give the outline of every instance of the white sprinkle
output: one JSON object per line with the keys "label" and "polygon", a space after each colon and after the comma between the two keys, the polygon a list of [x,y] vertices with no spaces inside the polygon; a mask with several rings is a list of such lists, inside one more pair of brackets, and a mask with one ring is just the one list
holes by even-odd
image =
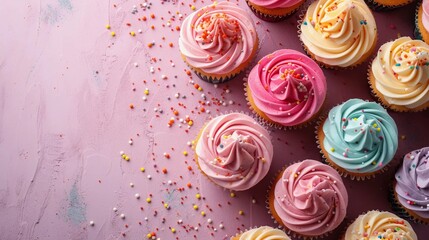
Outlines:
{"label": "white sprinkle", "polygon": [[95,225],[94,221],[91,221],[89,222],[90,226],[94,226]]}
{"label": "white sprinkle", "polygon": [[120,216],[121,219],[125,219],[125,214],[122,213]]}
{"label": "white sprinkle", "polygon": [[147,175],[147,177],[150,181],[151,177],[152,179],[151,175]]}
{"label": "white sprinkle", "polygon": [[168,79],[167,78],[167,76],[163,74],[162,76],[161,74],[161,78],[164,80]]}
{"label": "white sprinkle", "polygon": [[113,211],[116,212],[119,210],[115,207],[113,207]]}
{"label": "white sprinkle", "polygon": [[224,225],[223,224],[219,224],[219,228],[222,229],[224,228]]}
{"label": "white sprinkle", "polygon": [[130,187],[134,187],[134,184],[131,182],[129,183]]}
{"label": "white sprinkle", "polygon": [[210,224],[212,223],[212,219],[210,218],[206,220],[208,221],[207,222]]}
{"label": "white sprinkle", "polygon": [[137,67],[138,67],[138,63],[136,62],[134,62],[134,66]]}
{"label": "white sprinkle", "polygon": [[121,156],[124,155],[124,151],[120,151],[120,154]]}
{"label": "white sprinkle", "polygon": [[136,193],[135,196],[136,199],[140,199],[140,194]]}

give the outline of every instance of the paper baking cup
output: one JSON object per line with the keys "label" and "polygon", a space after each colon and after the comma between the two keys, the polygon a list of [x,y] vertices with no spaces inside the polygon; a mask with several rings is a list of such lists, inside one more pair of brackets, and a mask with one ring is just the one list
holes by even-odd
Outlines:
{"label": "paper baking cup", "polygon": [[[425,30],[421,19],[423,14],[422,1],[420,0],[417,5],[415,12],[415,20],[414,24],[415,24],[414,34],[415,38],[423,41],[429,44],[429,32],[426,30]],[[420,25],[423,28],[421,29],[420,30]]]}
{"label": "paper baking cup", "polygon": [[[395,5],[382,5],[382,4],[377,2],[373,0],[365,0],[365,2],[369,7],[375,11],[387,11],[392,10],[397,8],[402,7],[411,3],[414,0],[410,0],[401,4]],[[392,0],[393,2],[396,0]]]}
{"label": "paper baking cup", "polygon": [[315,135],[316,141],[317,146],[321,153],[322,157],[327,164],[336,170],[343,177],[347,177],[351,179],[351,180],[362,181],[368,179],[375,178],[376,175],[384,172],[388,170],[388,165],[390,164],[386,164],[383,168],[374,172],[368,173],[356,173],[348,171],[347,170],[342,168],[329,159],[329,155],[323,146],[323,142],[325,135],[323,131],[323,125],[327,118],[327,114],[326,116],[320,118],[316,125]]}

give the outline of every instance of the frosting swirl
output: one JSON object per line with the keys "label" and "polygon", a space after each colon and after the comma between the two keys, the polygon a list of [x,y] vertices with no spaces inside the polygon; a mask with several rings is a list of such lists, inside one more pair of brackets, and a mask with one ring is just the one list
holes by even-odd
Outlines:
{"label": "frosting swirl", "polygon": [[429,146],[409,153],[404,157],[402,166],[398,170],[395,176],[396,180],[395,192],[401,205],[410,210],[419,216],[425,219],[429,219]]}
{"label": "frosting swirl", "polygon": [[290,239],[286,234],[286,233],[278,229],[275,229],[271,227],[267,226],[263,226],[261,227],[249,230],[243,233],[237,238],[233,238],[231,239],[244,240],[290,240]]}
{"label": "frosting swirl", "polygon": [[284,8],[286,8],[294,6],[299,3],[303,1],[301,0],[249,0],[250,2],[262,7],[269,9]]}
{"label": "frosting swirl", "polygon": [[250,59],[256,46],[257,48],[257,35],[253,21],[247,12],[230,2],[220,2],[202,8],[192,13],[183,21],[179,39],[179,48],[187,63],[196,68],[200,69],[206,73],[217,74],[227,74],[238,68],[241,64]]}
{"label": "frosting swirl", "polygon": [[389,239],[412,240],[418,240],[417,236],[412,227],[408,222],[400,218],[394,214],[389,212],[370,211],[365,214],[359,216],[348,228],[345,235],[345,239],[366,239],[370,240]]}
{"label": "frosting swirl", "polygon": [[377,36],[377,27],[373,16],[370,10],[363,0],[321,0],[315,2],[310,5],[303,20],[301,27],[300,39],[308,50],[313,55],[315,59],[325,64],[332,66],[348,67],[357,64],[370,54],[375,44]]}
{"label": "frosting swirl", "polygon": [[380,92],[389,104],[401,106],[412,109],[424,105],[429,102],[429,45],[420,40],[413,40],[408,37],[402,37],[393,41],[383,44],[379,50],[377,55],[372,64],[372,74],[374,78],[376,91]]}
{"label": "frosting swirl", "polygon": [[199,166],[202,171],[215,183],[225,188],[235,190],[245,190],[257,184],[267,173],[272,162],[273,148],[268,131],[263,127],[255,122],[252,118],[244,114],[238,113],[232,113],[216,117],[208,122],[202,131],[200,138],[197,143],[196,148],[196,153]]}
{"label": "frosting swirl", "polygon": [[331,167],[315,160],[306,160],[289,166],[283,173],[280,180],[275,184],[275,196],[274,207],[276,212],[279,216],[286,227],[295,232],[308,236],[315,236],[324,234],[333,230],[342,222],[345,216],[348,203],[348,195],[340,175]]}
{"label": "frosting swirl", "polygon": [[379,170],[389,163],[395,155],[398,145],[398,132],[397,127],[393,119],[382,106],[374,102],[367,102],[360,99],[350,99],[344,103],[335,107],[330,110],[328,117],[323,125],[323,132],[325,136],[322,146],[326,151],[329,156],[326,156],[338,166],[350,172],[359,173],[372,173]]}
{"label": "frosting swirl", "polygon": [[261,110],[267,117],[281,125],[286,126],[293,126],[307,121],[315,114],[319,111],[325,99],[327,86],[325,77],[321,69],[313,60],[301,53],[293,50],[283,49],[274,52],[262,58],[258,63],[251,71],[248,77],[248,87],[250,88],[253,101],[257,108]]}
{"label": "frosting swirl", "polygon": [[429,32],[429,0],[423,0],[422,5],[423,12],[422,17],[422,21],[423,25],[427,32]]}

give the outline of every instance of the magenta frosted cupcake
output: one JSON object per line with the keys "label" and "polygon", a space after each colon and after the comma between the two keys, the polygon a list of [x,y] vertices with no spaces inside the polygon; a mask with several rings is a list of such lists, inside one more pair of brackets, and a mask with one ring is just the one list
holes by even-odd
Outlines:
{"label": "magenta frosted cupcake", "polygon": [[402,216],[407,217],[422,222],[429,223],[429,146],[421,149],[413,151],[405,155],[401,166],[395,174],[394,193],[394,200],[396,211]]}
{"label": "magenta frosted cupcake", "polygon": [[283,20],[296,11],[306,0],[246,0],[246,2],[254,14],[261,19],[266,21],[273,22],[278,22]]}
{"label": "magenta frosted cupcake", "polygon": [[184,19],[180,32],[179,43],[179,48],[183,59],[200,78],[211,83],[219,83],[227,81],[231,79],[241,72],[249,65],[256,54],[258,47],[258,38],[254,23],[250,15],[244,10],[235,4],[228,2],[219,2],[202,8],[194,12]]}
{"label": "magenta frosted cupcake", "polygon": [[277,178],[268,195],[268,205],[270,212],[277,223],[299,236],[314,238],[325,236],[339,226],[345,218],[348,201],[348,194],[342,180],[341,176],[330,166],[314,160],[304,160],[304,161],[293,164],[285,169]]}
{"label": "magenta frosted cupcake", "polygon": [[241,191],[251,188],[264,178],[268,172],[272,161],[273,153],[273,147],[270,136],[268,131],[248,115],[240,113],[231,113],[216,117],[209,121],[202,130],[197,138],[195,150],[197,163],[201,172],[205,175],[214,183],[226,189]]}
{"label": "magenta frosted cupcake", "polygon": [[304,125],[312,120],[321,109],[325,100],[327,87],[326,79],[320,67],[311,59],[305,55],[294,50],[287,49],[283,49],[274,52],[262,58],[249,74],[246,89],[247,98],[251,109],[264,120],[268,123],[280,127],[295,127]]}

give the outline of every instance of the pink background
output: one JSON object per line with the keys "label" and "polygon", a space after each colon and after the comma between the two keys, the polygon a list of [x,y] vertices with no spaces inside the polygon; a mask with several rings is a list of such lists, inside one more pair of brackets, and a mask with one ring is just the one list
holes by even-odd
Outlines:
{"label": "pink background", "polygon": [[[268,185],[278,171],[285,165],[308,158],[321,160],[315,141],[314,126],[299,130],[279,131],[273,129],[272,136],[275,147],[274,161],[267,177],[250,191],[238,192],[233,199],[228,191],[217,187],[200,174],[193,159],[192,149],[186,143],[192,140],[206,120],[211,116],[231,111],[248,111],[242,87],[242,76],[217,88],[198,79],[194,74],[188,77],[186,66],[180,58],[177,41],[179,33],[175,28],[181,25],[180,13],[185,16],[191,12],[190,4],[199,8],[210,1],[151,1],[151,9],[143,10],[143,1],[105,0],[82,1],[62,0],[5,0],[0,5],[1,27],[0,54],[0,239],[142,239],[150,232],[154,232],[162,239],[225,239],[240,231],[254,226],[267,225],[275,226],[265,207],[265,196]],[[372,209],[391,210],[388,198],[388,188],[401,157],[409,151],[429,145],[427,126],[429,111],[417,113],[391,113],[404,139],[399,141],[399,149],[389,171],[372,180],[361,182],[345,180],[350,198],[346,222],[353,220],[361,213]],[[354,97],[372,100],[366,78],[367,62],[356,69],[344,71],[324,70],[328,81],[328,96],[325,112],[335,105]],[[302,51],[297,34],[297,13],[283,23],[267,23],[254,18],[262,44],[257,59],[277,49],[288,48]],[[397,10],[375,14],[379,30],[378,46],[401,35],[412,35],[415,4]],[[177,119],[171,128],[166,126],[173,114],[171,108],[178,109],[180,119],[188,114],[195,124],[189,130],[185,122],[181,128]],[[429,234],[429,227],[412,223],[421,240]],[[328,239],[337,239],[347,224],[343,224]],[[202,92],[211,103],[201,112]],[[121,160],[120,151],[124,151],[132,159],[128,162]],[[195,81],[203,88],[201,92],[195,89],[191,81]],[[142,100],[146,87],[150,91],[146,102]],[[251,13],[243,0],[238,4]],[[145,201],[151,194],[153,199],[150,204]],[[169,203],[170,210],[164,208],[163,203]],[[163,156],[164,152],[170,154],[170,160]],[[202,194],[200,201],[195,197],[196,193]],[[115,37],[110,37],[110,31],[117,32]],[[183,156],[182,151],[189,151],[189,156]],[[193,209],[194,203],[200,207],[198,211]],[[137,32],[135,37],[129,35],[131,31]],[[143,174],[140,170],[141,166],[147,169]],[[105,28],[106,23],[111,25],[111,30]],[[156,46],[147,47],[153,40]],[[138,12],[132,14],[134,4]],[[138,19],[147,16],[147,22]],[[161,168],[166,168],[168,172],[163,174]],[[169,228],[177,229],[174,235]],[[118,216],[125,213],[125,220]],[[135,198],[136,193],[140,194],[140,199]],[[128,144],[131,137],[134,145]]]}

